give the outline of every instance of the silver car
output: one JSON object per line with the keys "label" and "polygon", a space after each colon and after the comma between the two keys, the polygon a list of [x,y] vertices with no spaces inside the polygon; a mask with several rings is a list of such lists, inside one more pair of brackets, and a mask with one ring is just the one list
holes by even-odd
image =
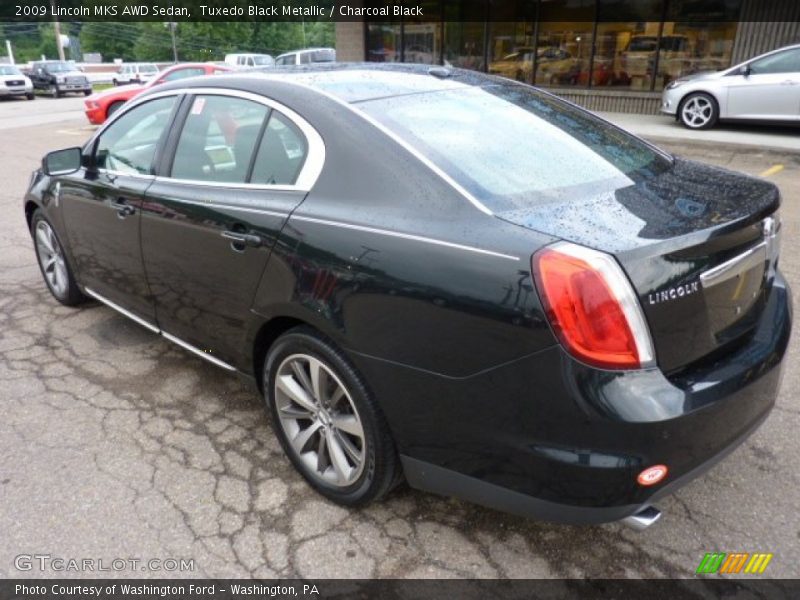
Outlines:
{"label": "silver car", "polygon": [[762,55],[722,71],[701,73],[676,79],[667,85],[662,95],[661,111],[678,119],[687,127],[693,129],[703,129],[712,127],[721,119],[731,119],[800,122],[800,44],[782,48]]}
{"label": "silver car", "polygon": [[35,99],[32,81],[26,76],[14,65],[4,64],[0,66],[0,97],[13,96],[24,96],[29,100]]}

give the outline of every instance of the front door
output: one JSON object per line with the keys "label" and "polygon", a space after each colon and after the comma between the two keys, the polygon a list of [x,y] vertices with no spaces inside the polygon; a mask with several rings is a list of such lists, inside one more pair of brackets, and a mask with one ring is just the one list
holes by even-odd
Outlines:
{"label": "front door", "polygon": [[228,95],[224,91],[188,97],[184,127],[168,144],[174,156],[162,161],[163,173],[148,190],[142,217],[142,250],[151,290],[155,299],[159,324],[166,335],[172,336],[221,361],[240,367],[242,358],[253,298],[272,248],[291,211],[303,200],[306,192],[293,185],[305,161],[306,143],[298,128],[276,111],[257,100]]}
{"label": "front door", "polygon": [[800,48],[776,53],[754,61],[749,64],[750,71],[748,75],[734,74],[727,76],[731,80],[728,87],[728,117],[745,119],[794,120],[800,119]]}
{"label": "front door", "polygon": [[129,111],[109,126],[94,142],[88,167],[62,179],[60,198],[72,256],[79,280],[88,293],[110,301],[151,324],[155,324],[155,308],[147,286],[139,241],[141,210],[145,192],[153,180],[152,170],[161,139],[167,130],[176,100],[173,96],[149,101]]}

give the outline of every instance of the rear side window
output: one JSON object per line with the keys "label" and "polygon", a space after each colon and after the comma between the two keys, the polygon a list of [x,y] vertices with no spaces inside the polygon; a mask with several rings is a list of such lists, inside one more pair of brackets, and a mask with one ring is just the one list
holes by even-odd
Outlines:
{"label": "rear side window", "polygon": [[147,102],[128,111],[109,126],[100,137],[97,143],[95,157],[95,164],[97,168],[128,174],[151,174],[155,152],[162,135],[169,125],[175,97],[166,97]]}
{"label": "rear side window", "polygon": [[303,64],[309,64],[311,61],[312,56],[311,53],[307,52],[299,55],[300,57],[300,63]]}
{"label": "rear side window", "polygon": [[234,183],[245,183],[256,143],[269,109],[264,105],[244,99],[224,96],[200,95],[194,98],[179,138],[170,176],[180,179]]}
{"label": "rear side window", "polygon": [[265,130],[255,161],[251,181],[253,183],[273,185],[291,185],[295,183],[307,156],[307,143],[305,137],[291,121],[274,110]]}

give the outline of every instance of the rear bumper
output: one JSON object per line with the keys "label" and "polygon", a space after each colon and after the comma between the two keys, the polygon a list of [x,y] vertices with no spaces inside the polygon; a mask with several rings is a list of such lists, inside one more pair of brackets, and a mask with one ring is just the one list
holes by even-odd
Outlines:
{"label": "rear bumper", "polygon": [[[779,274],[756,332],[747,344],[714,363],[699,367],[679,378],[667,379],[658,369],[626,372],[599,371],[576,362],[557,346],[480,375],[463,379],[447,379],[427,373],[397,373],[398,367],[361,359],[359,367],[365,369],[397,439],[407,478],[413,487],[462,498],[493,508],[546,520],[576,523],[598,523],[621,519],[671,493],[718,462],[739,445],[767,418],[777,396],[792,320],[790,291]],[[640,471],[655,464],[667,464],[670,473],[663,482],[651,487],[638,486],[635,479]]]}

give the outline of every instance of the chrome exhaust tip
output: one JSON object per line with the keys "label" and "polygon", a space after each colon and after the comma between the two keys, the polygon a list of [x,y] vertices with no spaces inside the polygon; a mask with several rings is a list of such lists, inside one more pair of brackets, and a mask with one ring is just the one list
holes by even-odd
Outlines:
{"label": "chrome exhaust tip", "polygon": [[636,513],[621,520],[622,523],[637,531],[643,531],[648,528],[660,519],[662,512],[653,506],[647,506]]}

